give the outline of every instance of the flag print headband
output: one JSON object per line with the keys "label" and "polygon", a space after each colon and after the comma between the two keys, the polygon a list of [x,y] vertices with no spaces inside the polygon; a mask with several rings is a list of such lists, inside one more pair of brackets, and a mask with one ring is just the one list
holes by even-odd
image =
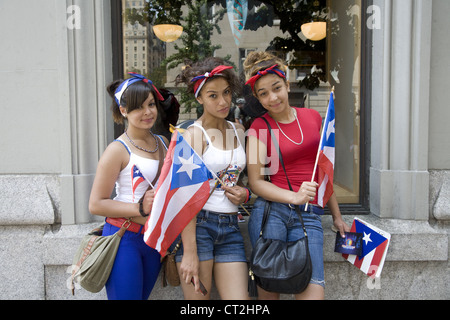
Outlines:
{"label": "flag print headband", "polygon": [[246,84],[246,85],[250,85],[253,91],[254,91],[254,87],[256,83],[261,77],[270,73],[271,74],[275,74],[284,79],[286,79],[286,74],[281,70],[277,68],[279,66],[276,64],[271,67],[261,71],[257,72],[257,74],[249,79]]}
{"label": "flag print headband", "polygon": [[194,89],[194,93],[196,98],[198,98],[198,96],[202,88],[208,79],[217,76],[222,76],[221,72],[225,71],[223,70],[233,69],[233,67],[229,66],[225,66],[221,65],[212,70],[210,73],[208,72],[203,75],[197,76],[192,79],[191,82],[195,82]]}
{"label": "flag print headband", "polygon": [[120,106],[120,102],[122,97],[124,93],[127,89],[129,87],[133,84],[137,82],[142,81],[149,84],[153,87],[156,92],[158,100],[163,101],[164,101],[164,99],[160,92],[158,90],[153,84],[150,80],[139,74],[133,72],[129,72],[129,74],[132,78],[126,80],[119,86],[115,92],[115,99],[118,105]]}

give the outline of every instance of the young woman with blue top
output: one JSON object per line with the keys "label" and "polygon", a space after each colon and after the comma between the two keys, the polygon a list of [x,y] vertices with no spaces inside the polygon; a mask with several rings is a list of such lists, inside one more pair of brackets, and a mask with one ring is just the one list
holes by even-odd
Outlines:
{"label": "young woman with blue top", "polygon": [[[159,109],[159,103],[163,98],[151,81],[140,75],[130,72],[131,78],[125,81],[121,80],[113,82],[107,89],[113,100],[112,109],[114,121],[122,125],[126,119],[127,127],[125,133],[107,147],[99,162],[89,201],[89,209],[92,214],[107,217],[103,232],[104,236],[113,235],[124,223],[129,227],[122,239],[117,253],[112,271],[106,286],[107,297],[111,300],[148,300],[159,273],[161,264],[161,257],[159,253],[146,245],[143,239],[144,226],[152,208],[155,192],[152,188],[157,182],[160,170],[166,151],[167,139],[153,134],[151,130],[158,118]],[[116,195],[114,199],[110,198],[115,185]]]}

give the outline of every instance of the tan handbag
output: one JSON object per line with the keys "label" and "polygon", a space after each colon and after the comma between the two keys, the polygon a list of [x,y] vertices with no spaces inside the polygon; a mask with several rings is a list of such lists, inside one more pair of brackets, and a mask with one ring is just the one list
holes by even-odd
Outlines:
{"label": "tan handbag", "polygon": [[98,228],[94,229],[82,239],[81,243],[74,257],[72,267],[72,273],[70,281],[70,288],[74,296],[75,290],[75,282],[80,284],[86,290],[93,293],[98,293],[105,285],[108,279],[112,269],[120,242],[124,234],[130,225],[132,221],[126,220],[119,231],[112,235],[108,236],[102,236],[103,229],[103,225]]}

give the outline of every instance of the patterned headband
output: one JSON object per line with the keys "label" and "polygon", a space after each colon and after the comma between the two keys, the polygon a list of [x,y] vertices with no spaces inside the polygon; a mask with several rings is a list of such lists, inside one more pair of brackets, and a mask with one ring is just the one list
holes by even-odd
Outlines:
{"label": "patterned headband", "polygon": [[115,99],[118,105],[120,106],[120,102],[123,95],[127,88],[131,86],[133,84],[137,82],[142,81],[149,84],[153,87],[156,92],[158,100],[163,101],[165,100],[158,90],[153,84],[150,80],[139,74],[133,72],[129,72],[129,74],[133,78],[126,80],[119,86],[115,92]]}
{"label": "patterned headband", "polygon": [[202,88],[208,79],[213,77],[216,76],[222,76],[221,72],[225,71],[223,70],[233,69],[233,67],[229,66],[225,66],[221,65],[212,70],[210,73],[208,72],[203,75],[197,76],[192,79],[191,82],[195,82],[194,89],[194,93],[196,98],[198,98],[198,96]]}
{"label": "patterned headband", "polygon": [[281,70],[277,68],[279,66],[276,64],[271,67],[261,71],[257,72],[257,74],[249,79],[246,83],[246,85],[251,85],[252,90],[254,91],[254,87],[256,83],[261,77],[270,73],[271,74],[275,74],[284,79],[286,79],[286,74]]}

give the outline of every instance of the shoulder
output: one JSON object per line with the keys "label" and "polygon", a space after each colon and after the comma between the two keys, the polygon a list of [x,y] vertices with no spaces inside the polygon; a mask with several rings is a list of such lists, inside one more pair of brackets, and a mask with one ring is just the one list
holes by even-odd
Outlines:
{"label": "shoulder", "polygon": [[99,161],[99,165],[107,166],[111,168],[117,167],[118,169],[123,167],[129,162],[130,156],[129,151],[124,143],[120,141],[116,140],[109,144],[105,150]]}
{"label": "shoulder", "polygon": [[267,125],[263,118],[270,121],[270,120],[266,113],[265,115],[262,116],[255,119],[252,124],[251,127],[251,128],[256,130],[261,129],[267,129]]}
{"label": "shoulder", "polygon": [[164,144],[166,148],[166,150],[169,146],[170,142],[165,136],[161,135],[157,135],[160,140],[162,140],[162,141]]}
{"label": "shoulder", "polygon": [[194,123],[186,129],[187,130],[183,133],[183,137],[186,139],[198,139],[203,138],[204,132],[204,130],[199,123]]}
{"label": "shoulder", "polygon": [[309,120],[315,121],[321,124],[322,120],[322,118],[320,114],[317,110],[313,109],[301,108],[294,108],[296,109],[299,116],[302,117],[308,117]]}
{"label": "shoulder", "polygon": [[237,131],[245,131],[245,129],[243,125],[239,123],[234,122],[230,122],[231,124],[231,125],[235,127]]}
{"label": "shoulder", "polygon": [[203,149],[205,148],[206,144],[206,138],[204,133],[204,129],[198,123],[194,125],[194,124],[187,128],[183,135],[184,140],[200,155],[203,154]]}
{"label": "shoulder", "polygon": [[113,142],[109,144],[107,148],[105,150],[104,154],[110,154],[117,155],[124,154],[129,155],[130,153],[130,149],[126,143],[122,140],[114,140]]}

